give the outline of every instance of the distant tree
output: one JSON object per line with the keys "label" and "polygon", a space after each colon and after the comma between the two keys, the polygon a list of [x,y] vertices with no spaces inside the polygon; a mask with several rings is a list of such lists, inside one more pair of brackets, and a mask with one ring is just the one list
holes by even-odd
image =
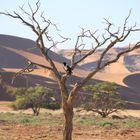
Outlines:
{"label": "distant tree", "polygon": [[35,116],[39,115],[39,112],[41,107],[45,107],[45,108],[49,107],[50,104],[57,105],[57,109],[58,107],[58,101],[57,103],[54,99],[54,94],[50,89],[43,87],[39,85],[38,85],[34,87],[24,88],[17,88],[14,90],[12,90],[15,96],[16,96],[16,100],[13,104],[12,102],[12,107],[15,109],[26,109],[31,108],[33,112],[33,113]]}
{"label": "distant tree", "polygon": [[[39,64],[35,62],[30,62],[21,70],[14,77],[15,79],[18,75],[33,71],[34,70],[29,68],[36,65],[43,68],[50,70],[55,76],[59,86],[62,105],[64,116],[64,123],[63,140],[72,140],[73,122],[73,116],[74,114],[73,109],[75,100],[78,93],[85,84],[97,73],[109,65],[116,62],[121,56],[134,50],[140,48],[140,43],[139,41],[134,44],[129,46],[122,50],[116,53],[113,58],[106,61],[104,61],[106,56],[112,48],[119,44],[118,43],[122,42],[127,39],[130,35],[140,31],[136,24],[128,26],[128,21],[131,14],[131,9],[129,12],[128,16],[124,19],[124,23],[120,26],[116,28],[113,23],[106,19],[105,18],[106,27],[104,32],[99,36],[97,30],[91,30],[82,28],[80,33],[75,40],[76,40],[71,58],[71,62],[70,67],[74,75],[74,69],[82,62],[87,58],[95,53],[99,49],[103,48],[100,54],[100,56],[96,64],[95,68],[90,71],[86,76],[78,81],[74,81],[73,80],[73,85],[70,91],[69,87],[72,85],[72,83],[67,82],[71,77],[69,72],[62,73],[60,70],[54,60],[51,56],[50,50],[56,47],[69,40],[69,38],[63,37],[60,33],[55,23],[54,25],[49,19],[48,20],[42,11],[40,14],[40,6],[41,0],[37,0],[34,7],[28,1],[28,8],[25,7],[25,5],[19,7],[22,13],[14,11],[15,12],[0,12],[0,15],[4,15],[20,21],[26,26],[30,28],[36,36],[35,46],[41,53],[48,63],[43,64]],[[84,52],[85,47],[90,45],[91,44],[90,49],[86,52]],[[78,55],[83,52],[85,53],[78,59],[76,59]],[[56,35],[60,37],[56,39]]]}
{"label": "distant tree", "polygon": [[125,106],[125,102],[122,100],[121,99],[119,95],[117,95],[117,88],[118,88],[116,84],[115,83],[105,82],[101,82],[103,83],[98,83],[94,85],[88,85],[82,88],[85,89],[83,90],[90,91],[92,93],[88,99],[87,99],[88,101],[87,102],[85,97],[84,99],[85,101],[83,105],[83,106],[86,110],[95,112],[99,114],[103,117],[107,117],[108,115],[118,111],[118,109],[124,109]]}

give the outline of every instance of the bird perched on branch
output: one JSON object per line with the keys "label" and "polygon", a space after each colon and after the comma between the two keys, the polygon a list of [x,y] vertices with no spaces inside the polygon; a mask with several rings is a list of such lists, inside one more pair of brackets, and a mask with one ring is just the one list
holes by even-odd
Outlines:
{"label": "bird perched on branch", "polygon": [[71,75],[72,74],[72,70],[70,66],[65,62],[63,62],[64,68],[64,69],[68,75]]}

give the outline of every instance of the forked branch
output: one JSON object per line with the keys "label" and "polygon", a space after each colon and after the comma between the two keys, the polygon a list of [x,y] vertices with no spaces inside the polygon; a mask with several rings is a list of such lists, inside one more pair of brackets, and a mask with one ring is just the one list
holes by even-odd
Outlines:
{"label": "forked branch", "polygon": [[[53,37],[50,37],[49,32],[50,26],[54,26],[56,30],[58,29],[55,23],[54,25],[50,20],[46,19],[42,12],[40,16],[40,17],[43,21],[43,25],[39,20],[37,20],[38,13],[40,8],[40,0],[37,0],[35,7],[36,8],[32,8],[32,6],[28,2],[29,11],[25,10],[23,5],[20,9],[23,13],[26,16],[21,15],[14,11],[13,13],[5,12],[0,12],[0,14],[8,16],[14,18],[18,19],[23,22],[22,23],[31,28],[33,32],[37,35],[36,44],[35,46],[41,51],[41,53],[50,64],[51,68],[58,79],[60,80],[61,78],[60,74],[57,69],[54,62],[53,61],[48,55],[48,51],[52,48],[61,43],[63,43],[68,40],[68,39],[61,36],[61,38],[64,40],[55,42],[53,39]],[[46,41],[50,42],[49,43],[48,47],[46,48],[44,41],[44,39],[46,36]],[[28,68],[24,68],[26,69],[21,70],[17,75],[25,71]]]}
{"label": "forked branch", "polygon": [[[83,32],[82,37],[86,37],[90,38],[94,40],[96,44],[97,45],[85,54],[85,55],[75,62],[73,60],[73,63],[72,68],[74,69],[76,65],[77,65],[85,59],[91,55],[94,54],[97,49],[103,46],[105,47],[101,49],[104,51],[102,52],[98,61],[97,64],[96,68],[89,73],[86,77],[79,82],[75,84],[74,88],[71,91],[69,97],[69,102],[73,102],[73,101],[76,96],[77,91],[83,87],[95,74],[107,66],[111,64],[116,62],[121,56],[134,50],[140,48],[140,42],[138,42],[132,46],[127,48],[124,50],[118,53],[115,58],[106,62],[102,63],[105,55],[109,52],[110,49],[114,47],[117,43],[124,41],[132,32],[135,32],[140,31],[140,28],[136,28],[136,24],[132,25],[134,26],[127,27],[127,23],[131,13],[131,10],[130,10],[128,15],[125,20],[122,28],[122,32],[119,31],[121,31],[120,28],[116,28],[118,29],[114,32],[111,30],[111,28],[113,24],[106,19],[105,20],[107,24],[107,28],[105,30],[108,35],[106,38],[103,34],[103,41],[99,41],[101,40],[97,37],[96,37],[94,33],[92,34],[90,30]],[[76,50],[74,53],[74,57],[75,57],[77,53],[76,54]],[[86,34],[85,36],[85,33],[88,33],[88,35]],[[79,41],[78,39],[77,43]]]}
{"label": "forked branch", "polygon": [[15,79],[19,76],[25,74],[27,74],[35,70],[33,69],[37,66],[50,70],[54,70],[52,68],[44,65],[33,62],[29,61],[28,62],[27,66],[23,68],[23,69],[19,71],[13,76],[11,84],[12,83],[13,84]]}
{"label": "forked branch", "polygon": [[[122,32],[120,27],[118,27],[116,31],[112,31],[112,27],[113,25],[108,19],[104,19],[107,26],[105,29],[106,33],[104,34],[100,35],[102,36],[102,41],[97,35],[96,37],[97,29],[96,31],[92,33],[91,30],[86,30],[82,29],[82,33],[77,37],[77,39],[74,51],[72,58],[72,69],[73,69],[80,63],[85,59],[91,55],[94,54],[97,49],[102,47],[103,46],[104,46],[104,50],[99,59],[98,65],[97,66],[97,70],[102,64],[103,59],[106,53],[118,43],[123,41],[133,32],[140,31],[140,28],[136,28],[136,23],[132,26],[127,27],[127,23],[129,18],[131,14],[131,10],[130,10],[128,15],[124,21],[123,27],[122,28]],[[83,50],[81,49],[79,49],[78,46],[79,46],[86,43],[80,43],[80,38],[87,38],[92,39],[90,40],[94,42],[91,44],[95,44],[86,54],[79,59],[77,60],[75,60],[75,58],[78,53],[79,52]],[[78,49],[78,51],[77,52],[77,47]],[[106,37],[105,35],[106,34]]]}

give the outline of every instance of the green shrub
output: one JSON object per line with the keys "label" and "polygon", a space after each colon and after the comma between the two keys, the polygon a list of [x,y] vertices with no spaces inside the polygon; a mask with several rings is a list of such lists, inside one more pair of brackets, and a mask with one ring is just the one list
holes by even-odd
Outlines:
{"label": "green shrub", "polygon": [[[103,83],[98,83],[94,85],[88,85],[82,88],[85,90],[91,92],[90,97],[85,96],[89,99],[85,100],[85,101],[83,105],[82,105],[86,110],[95,112],[102,116],[103,117],[107,117],[108,115],[118,111],[118,109],[124,109],[125,104],[123,100],[122,101],[117,92],[118,87],[117,86],[115,83],[105,82],[101,82]],[[84,99],[86,99],[85,97]]]}
{"label": "green shrub", "polygon": [[[39,85],[38,85],[34,87],[24,88],[18,88],[14,90],[14,94],[16,97],[16,101],[11,105],[14,109],[18,110],[19,109],[26,109],[31,108],[33,110],[33,114],[37,116],[38,114],[39,116],[39,112],[41,107],[45,107],[48,108],[49,107],[51,109],[55,109],[60,108],[59,104],[54,100],[54,94],[50,89],[43,87]],[[48,104],[48,107],[47,106]]]}

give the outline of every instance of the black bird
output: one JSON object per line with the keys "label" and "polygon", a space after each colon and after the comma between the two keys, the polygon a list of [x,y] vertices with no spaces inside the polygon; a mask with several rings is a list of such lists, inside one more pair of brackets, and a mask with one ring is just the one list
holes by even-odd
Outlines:
{"label": "black bird", "polygon": [[72,70],[70,66],[65,62],[63,62],[64,67],[64,71],[65,70],[67,74],[71,75],[72,74]]}

